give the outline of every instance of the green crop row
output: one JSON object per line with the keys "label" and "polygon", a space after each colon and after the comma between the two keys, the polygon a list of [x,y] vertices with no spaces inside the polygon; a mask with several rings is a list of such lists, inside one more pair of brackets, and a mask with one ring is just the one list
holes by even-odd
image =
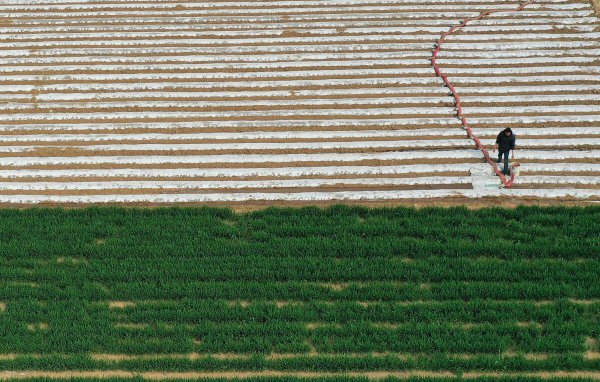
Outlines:
{"label": "green crop row", "polygon": [[299,357],[275,359],[257,355],[250,357],[233,358],[226,359],[208,356],[192,360],[184,358],[158,358],[111,361],[96,360],[86,355],[70,356],[57,355],[40,357],[22,356],[12,360],[0,360],[0,368],[12,370],[123,370],[140,372],[158,370],[169,372],[204,371],[259,371],[263,370],[286,371],[298,371],[309,370],[317,372],[384,371],[394,370],[401,371],[420,370],[461,372],[466,370],[473,371],[530,372],[547,371],[569,371],[573,370],[592,371],[600,371],[600,361],[587,360],[578,355],[552,355],[542,360],[532,360],[520,355],[511,356],[479,355],[467,359],[441,355],[407,357],[386,356],[378,357],[368,355],[362,356],[329,356]]}
{"label": "green crop row", "polygon": [[8,312],[0,323],[0,331],[3,335],[0,344],[0,353],[27,353],[78,352],[127,353],[136,354],[201,352],[206,353],[230,352],[243,353],[305,353],[310,350],[309,343],[318,351],[326,353],[403,352],[424,352],[501,353],[510,349],[527,352],[539,352],[584,351],[586,338],[596,336],[597,321],[555,319],[542,325],[513,323],[482,323],[475,325],[471,323],[434,322],[424,323],[415,322],[399,324],[387,322],[381,323],[368,321],[322,324],[310,327],[302,323],[267,319],[256,322],[219,322],[201,321],[194,324],[119,324],[111,319],[107,309],[102,310],[100,306],[76,308],[66,304],[55,304],[47,314],[38,314],[35,321],[21,321]]}
{"label": "green crop row", "polygon": [[149,210],[106,208],[67,211],[44,209],[0,211],[0,231],[4,233],[0,243],[0,258],[30,258],[33,253],[39,258],[71,257],[126,258],[168,258],[175,254],[180,257],[216,256],[220,257],[249,256],[259,253],[264,256],[359,258],[402,256],[425,258],[433,256],[457,257],[538,258],[596,258],[600,244],[600,208],[521,208],[513,210],[492,209],[472,211],[463,208],[414,210],[406,208],[373,210],[358,208],[335,207],[330,209],[268,210],[238,216],[226,210],[176,208]]}
{"label": "green crop row", "polygon": [[288,282],[256,281],[230,281],[208,282],[191,280],[187,281],[134,281],[109,284],[83,280],[70,283],[66,280],[61,280],[54,283],[0,282],[0,300],[5,302],[22,299],[55,300],[81,299],[91,301],[122,300],[170,300],[193,299],[293,300],[306,301],[322,300],[341,301],[419,301],[423,300],[440,301],[484,299],[501,300],[552,300],[569,298],[587,300],[596,300],[600,298],[600,283],[591,283],[575,281],[567,283],[503,282],[468,281],[431,283],[424,285],[420,283],[386,283],[360,284],[354,283],[340,290],[335,290],[326,285],[297,281]]}
{"label": "green crop row", "polygon": [[[596,380],[591,378],[572,377],[556,376],[558,377],[510,376],[501,376],[499,377],[484,377],[472,378],[450,377],[416,377],[402,378],[390,377],[380,380],[384,382],[462,382],[466,381],[471,382],[591,382]],[[294,376],[281,376],[266,377],[261,376],[257,377],[231,378],[193,378],[161,379],[161,381],[168,382],[368,382],[372,380],[367,377],[353,376],[294,377]],[[26,382],[138,382],[144,382],[148,380],[140,376],[126,378],[50,378],[19,378],[19,381]]]}
{"label": "green crop row", "polygon": [[[475,300],[463,301],[421,302],[399,304],[392,302],[376,302],[365,306],[355,302],[320,302],[292,303],[278,306],[275,302],[261,301],[252,301],[249,305],[231,304],[222,300],[192,300],[188,299],[179,301],[141,302],[134,306],[111,311],[118,322],[139,323],[183,323],[190,324],[202,321],[227,322],[265,322],[271,320],[298,322],[344,323],[361,321],[405,323],[410,322],[416,323],[451,322],[493,323],[536,322],[546,325],[584,320],[595,323],[600,315],[600,303],[585,305],[574,304],[567,301],[560,301],[550,304],[537,305],[531,302],[497,301]],[[34,301],[31,306],[16,304],[10,313],[23,319],[38,309]]]}
{"label": "green crop row", "polygon": [[205,256],[186,258],[175,256],[164,258],[142,258],[113,259],[91,258],[86,260],[85,264],[78,265],[57,263],[50,264],[42,263],[19,267],[6,260],[0,262],[0,276],[5,282],[16,281],[33,283],[87,280],[108,284],[128,281],[134,279],[152,281],[225,281],[229,280],[248,281],[266,281],[363,282],[374,281],[429,282],[467,281],[512,282],[592,282],[597,280],[600,269],[599,261],[588,259],[575,262],[555,259],[549,260],[506,260],[491,258],[480,259],[437,257],[407,261],[403,258],[374,258],[365,263],[364,259],[342,259],[311,257],[298,258],[285,256],[277,258],[254,255],[250,256],[232,256],[228,258]]}

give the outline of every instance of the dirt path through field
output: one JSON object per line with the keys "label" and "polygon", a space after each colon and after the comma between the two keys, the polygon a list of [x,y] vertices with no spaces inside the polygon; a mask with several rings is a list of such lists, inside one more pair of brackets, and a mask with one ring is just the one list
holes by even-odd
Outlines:
{"label": "dirt path through field", "polygon": [[413,378],[456,378],[460,377],[465,379],[516,377],[530,378],[535,377],[543,379],[562,378],[586,378],[592,380],[600,380],[600,372],[584,371],[526,372],[522,373],[476,372],[471,372],[460,374],[448,371],[422,371],[418,370],[401,372],[393,371],[331,373],[323,372],[292,372],[270,371],[240,372],[231,371],[221,372],[133,372],[113,370],[109,371],[63,371],[59,372],[47,371],[28,371],[14,372],[6,371],[0,372],[0,380],[8,380],[38,378],[63,379],[80,378],[98,378],[102,379],[119,378],[141,378],[149,380],[212,379],[242,379],[262,377],[291,378],[306,378],[313,379],[327,377],[361,377],[373,380],[380,380],[390,378],[408,379]]}

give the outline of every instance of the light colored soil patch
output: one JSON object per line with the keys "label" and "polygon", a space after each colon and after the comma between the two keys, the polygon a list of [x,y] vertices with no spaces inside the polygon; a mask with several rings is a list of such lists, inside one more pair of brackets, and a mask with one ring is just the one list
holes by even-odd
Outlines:
{"label": "light colored soil patch", "polygon": [[313,356],[317,356],[319,354],[312,340],[310,338],[306,340],[306,343],[309,348],[309,355]]}
{"label": "light colored soil patch", "polygon": [[0,360],[13,360],[17,358],[17,354],[12,354],[12,353],[10,354],[0,354]]}
{"label": "light colored soil patch", "polygon": [[600,300],[596,299],[570,299],[569,301],[575,304],[584,305],[590,305],[600,303]]}
{"label": "light colored soil patch", "polygon": [[600,359],[600,347],[597,340],[596,339],[591,337],[587,337],[585,342],[585,346],[587,350],[584,354],[584,358],[588,359],[589,360],[596,360]]}
{"label": "light colored soil patch", "polygon": [[329,373],[309,372],[254,371],[246,372],[233,371],[221,372],[145,372],[139,373],[120,370],[115,370],[111,371],[28,371],[16,372],[6,371],[0,372],[0,380],[40,378],[62,379],[79,378],[99,378],[103,379],[114,378],[124,378],[139,377],[150,380],[180,379],[203,379],[208,378],[231,379],[241,379],[263,377],[293,378],[292,377],[305,378],[336,377],[349,376],[352,377],[364,377],[369,379],[378,380],[393,377],[404,379],[419,377],[425,378],[429,377],[433,378],[454,377],[454,373],[446,371],[438,372],[418,371],[420,370],[399,372],[384,371],[370,372]]}
{"label": "light colored soil patch", "polygon": [[123,354],[103,354],[99,353],[97,354],[91,354],[88,356],[94,360],[101,361],[119,361],[137,359],[145,356],[144,355],[140,356],[139,356]]}
{"label": "light colored soil patch", "polygon": [[599,342],[595,339],[591,337],[587,337],[585,343],[586,348],[589,350],[599,350],[598,343]]}
{"label": "light colored soil patch", "polygon": [[[420,370],[406,371],[387,371],[332,373],[308,372],[259,371],[241,372],[237,371],[217,372],[143,372],[139,373],[120,370],[110,371],[22,371],[18,372],[10,371],[0,371],[0,379],[5,380],[39,378],[64,379],[79,378],[124,378],[139,377],[150,380],[180,379],[203,379],[208,378],[231,379],[242,379],[264,377],[290,378],[294,377],[298,378],[361,377],[373,380],[387,379],[391,377],[400,379],[419,378],[454,378],[458,376],[454,373],[449,371],[424,371]],[[462,379],[516,377],[521,377],[547,379],[556,378],[586,378],[594,380],[600,379],[600,372],[590,371],[556,371],[550,372],[504,373],[500,372],[468,372],[461,375]]]}
{"label": "light colored soil patch", "polygon": [[251,302],[247,300],[235,300],[231,301],[228,301],[227,304],[228,307],[238,307],[246,308],[250,306],[251,304]]}
{"label": "light colored soil patch", "polygon": [[188,354],[145,354],[141,355],[121,354],[108,354],[100,353],[90,354],[90,357],[95,360],[116,362],[120,361],[139,360],[164,359],[184,359],[195,360],[209,357],[219,359],[245,359],[250,358],[250,355],[243,354],[227,353],[206,354],[193,352]]}
{"label": "light colored soil patch", "polygon": [[600,17],[600,0],[591,0],[592,5],[595,10],[598,17]]}
{"label": "light colored soil patch", "polygon": [[95,240],[95,244],[97,245],[101,245],[105,244],[106,240],[106,239],[99,238]]}
{"label": "light colored soil patch", "polygon": [[46,323],[32,323],[34,324],[29,324],[27,325],[27,329],[30,331],[34,331],[47,330],[49,327],[50,326]]}
{"label": "light colored soil patch", "polygon": [[535,361],[542,361],[547,360],[550,356],[549,354],[541,353],[526,353],[528,354],[524,354],[524,358],[528,360]]}
{"label": "light colored soil patch", "polygon": [[584,357],[585,359],[592,360],[599,360],[600,358],[600,352],[596,351],[587,351],[589,352],[585,352]]}
{"label": "light colored soil patch", "polygon": [[2,302],[0,302],[0,313],[5,311],[7,306],[6,303]]}
{"label": "light colored soil patch", "polygon": [[87,263],[87,260],[82,258],[66,257],[64,257],[60,256],[62,257],[57,257],[56,262],[56,263],[61,264],[69,264],[76,265],[84,263]]}
{"label": "light colored soil patch", "polygon": [[524,328],[533,328],[542,329],[543,327],[544,326],[536,322],[518,322],[515,324],[519,327]]}
{"label": "light colored soil patch", "polygon": [[600,372],[576,371],[555,371],[553,372],[535,372],[513,373],[489,372],[469,372],[462,374],[462,378],[466,379],[483,378],[489,377],[491,378],[514,377],[541,378],[539,379],[571,378],[574,379],[578,378],[583,379],[590,379],[595,380],[600,379]]}
{"label": "light colored soil patch", "polygon": [[297,353],[299,354],[291,353],[273,353],[265,357],[267,360],[271,360],[288,359],[300,357],[305,357],[308,355],[304,353]]}
{"label": "light colored soil patch", "polygon": [[325,328],[323,327],[332,328],[340,328],[340,329],[344,327],[344,324],[338,323],[317,322],[312,322],[314,323],[308,323],[304,326],[309,330],[314,330],[318,328]]}
{"label": "light colored soil patch", "polygon": [[452,358],[464,360],[469,360],[474,358],[477,356],[474,354],[468,354],[464,353],[466,354],[457,354],[449,355],[450,358]]}
{"label": "light colored soil patch", "polygon": [[348,283],[327,283],[322,285],[324,286],[332,290],[332,291],[339,292],[349,287],[350,284]]}
{"label": "light colored soil patch", "polygon": [[132,307],[136,305],[134,302],[128,301],[110,301],[108,304],[109,309],[124,309],[128,307]]}
{"label": "light colored soil patch", "polygon": [[535,301],[534,304],[536,306],[544,306],[551,305],[555,303],[555,301],[549,300],[538,300],[540,301]]}
{"label": "light colored soil patch", "polygon": [[206,354],[194,353],[190,353],[187,358],[192,360],[201,358],[208,357],[214,358],[222,360],[228,360],[247,359],[251,358],[251,355],[246,354],[226,353]]}

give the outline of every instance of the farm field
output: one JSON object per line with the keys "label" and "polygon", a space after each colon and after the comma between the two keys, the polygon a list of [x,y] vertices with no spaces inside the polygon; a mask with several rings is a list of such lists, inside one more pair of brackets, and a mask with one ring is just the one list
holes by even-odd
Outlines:
{"label": "farm field", "polygon": [[[503,195],[518,203],[586,203],[600,200],[600,22],[591,1],[539,0],[514,13],[520,3],[501,0],[366,0],[240,1],[232,2],[113,0],[1,0],[0,5],[0,205],[115,203],[322,203],[340,201],[369,201],[391,203],[427,201],[458,203],[473,200],[496,203]],[[432,51],[441,34],[464,19],[496,8],[504,11],[471,24],[446,41],[437,61],[461,94],[464,111],[477,136],[489,147],[500,130],[510,126],[518,136],[516,159],[522,166],[512,189],[497,189],[498,182],[455,116],[454,101],[431,66]]]}
{"label": "farm field", "polygon": [[0,210],[0,378],[4,380],[46,378],[64,380],[75,377],[87,382],[100,378],[177,380],[251,378],[263,381],[363,381],[387,378],[416,381],[600,381],[600,258],[600,208],[524,207],[513,209],[373,209],[337,206],[327,209],[269,209],[240,215],[225,209],[121,209],[117,208]]}

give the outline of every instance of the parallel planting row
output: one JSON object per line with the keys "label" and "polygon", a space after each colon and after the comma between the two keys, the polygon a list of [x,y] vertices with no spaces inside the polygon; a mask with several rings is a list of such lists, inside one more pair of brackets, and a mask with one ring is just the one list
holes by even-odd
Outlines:
{"label": "parallel planting row", "polygon": [[[501,0],[375,0],[199,2],[3,0],[0,9],[0,203],[154,203],[278,201],[314,202],[336,200],[400,200],[428,198],[480,198],[506,195],[518,199],[600,200],[600,63],[599,20],[589,1],[539,0],[517,13],[510,12],[519,5]],[[498,182],[454,117],[454,102],[431,67],[431,53],[439,36],[462,20],[496,8],[505,11],[473,23],[446,42],[437,62],[461,92],[464,110],[477,135],[490,147],[501,128],[512,127],[519,138],[516,160],[523,165],[514,190],[497,190]]]}
{"label": "parallel planting row", "polygon": [[336,207],[328,209],[268,210],[238,216],[227,210],[201,209],[162,209],[8,210],[0,211],[0,366],[2,378],[27,377],[127,377],[136,373],[145,378],[204,378],[269,377],[281,382],[291,376],[320,379],[344,375],[370,379],[417,376],[437,378],[458,376],[499,378],[519,376],[519,381],[544,375],[565,381],[584,376],[600,380],[600,288],[597,281],[600,274],[600,208],[518,208],[514,210],[370,209]]}

